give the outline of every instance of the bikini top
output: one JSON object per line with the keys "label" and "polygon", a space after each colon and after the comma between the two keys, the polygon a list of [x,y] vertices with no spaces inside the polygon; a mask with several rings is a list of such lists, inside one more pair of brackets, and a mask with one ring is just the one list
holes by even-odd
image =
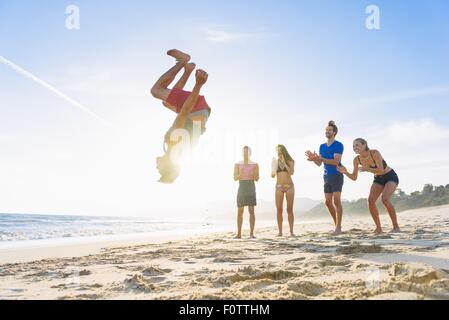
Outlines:
{"label": "bikini top", "polygon": [[282,172],[288,172],[287,168],[283,165],[280,164],[282,163],[278,160],[277,173]]}
{"label": "bikini top", "polygon": [[[372,153],[370,149],[369,153],[372,160],[374,164],[375,165],[369,167],[372,169],[377,169],[377,166],[375,161],[372,155]],[[385,170],[388,166],[385,160],[383,158],[383,166]],[[362,165],[360,158],[360,156],[356,157],[358,158],[360,164]]]}

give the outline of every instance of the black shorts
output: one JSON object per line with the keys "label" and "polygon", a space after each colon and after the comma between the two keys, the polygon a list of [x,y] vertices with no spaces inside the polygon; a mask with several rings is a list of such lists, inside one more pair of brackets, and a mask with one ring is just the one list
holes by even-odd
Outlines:
{"label": "black shorts", "polygon": [[383,186],[385,186],[387,183],[392,182],[396,183],[396,185],[399,185],[399,180],[398,176],[394,170],[393,169],[387,173],[383,175],[379,175],[374,177],[374,179],[373,183],[379,184]]}
{"label": "black shorts", "polygon": [[336,174],[335,174],[324,176],[324,193],[327,193],[342,192],[343,182],[344,184],[344,179],[343,174],[339,173],[338,173]]}

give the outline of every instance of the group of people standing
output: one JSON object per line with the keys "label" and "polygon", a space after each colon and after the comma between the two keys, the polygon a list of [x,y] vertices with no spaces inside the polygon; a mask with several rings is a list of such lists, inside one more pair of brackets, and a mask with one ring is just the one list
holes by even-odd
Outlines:
{"label": "group of people standing", "polygon": [[[333,220],[335,227],[333,234],[337,235],[342,233],[343,208],[341,198],[345,175],[356,182],[359,172],[368,172],[374,174],[374,178],[368,199],[368,206],[376,227],[374,232],[379,234],[383,232],[376,203],[380,196],[393,224],[392,232],[400,232],[395,209],[391,201],[393,195],[399,184],[399,179],[396,173],[386,162],[379,151],[370,149],[366,140],[361,138],[354,139],[353,148],[356,155],[353,161],[353,168],[352,172],[342,165],[342,158],[344,150],[343,144],[335,139],[339,131],[334,121],[329,121],[325,131],[327,141],[320,145],[319,152],[305,151],[307,161],[312,162],[319,166],[324,166],[324,186],[325,204]],[[271,177],[276,178],[275,193],[275,201],[277,210],[278,236],[283,236],[283,218],[284,198],[286,201],[290,235],[294,237],[294,215],[293,208],[295,193],[295,187],[292,179],[295,169],[295,162],[284,145],[277,145],[277,159],[273,158]],[[237,197],[238,214],[237,221],[238,230],[236,237],[241,239],[244,207],[248,207],[250,218],[250,237],[254,238],[256,195],[255,182],[259,181],[259,168],[258,164],[250,160],[251,148],[246,145],[243,149],[243,161],[235,164],[234,171],[234,180],[239,181],[239,187]]]}

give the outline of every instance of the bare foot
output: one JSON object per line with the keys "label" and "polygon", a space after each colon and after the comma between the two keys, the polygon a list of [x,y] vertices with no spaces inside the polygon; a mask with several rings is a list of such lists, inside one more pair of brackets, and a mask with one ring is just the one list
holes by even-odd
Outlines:
{"label": "bare foot", "polygon": [[172,50],[167,51],[167,55],[171,56],[180,62],[187,63],[191,59],[190,55],[187,54],[180,51],[181,50],[174,49],[170,49]]}
{"label": "bare foot", "polygon": [[196,72],[196,84],[198,85],[202,85],[206,83],[208,78],[208,74],[203,70],[199,69]]}
{"label": "bare foot", "polygon": [[241,235],[237,235],[236,234],[235,239],[241,239],[242,238]]}
{"label": "bare foot", "polygon": [[253,235],[250,235],[251,240],[252,239],[253,239],[257,238]]}
{"label": "bare foot", "polygon": [[379,227],[375,229],[374,232],[376,234],[381,234],[383,232],[382,228]]}
{"label": "bare foot", "polygon": [[342,234],[342,229],[340,228],[336,228],[334,232],[333,231],[332,235],[338,235]]}
{"label": "bare foot", "polygon": [[290,237],[296,237],[296,236],[292,231],[290,234]]}
{"label": "bare foot", "polygon": [[282,237],[284,235],[282,233],[278,233],[277,237]]}
{"label": "bare foot", "polygon": [[190,74],[190,72],[191,74],[196,67],[196,64],[194,63],[188,63],[186,64],[185,64],[184,68],[186,73]]}
{"label": "bare foot", "polygon": [[393,229],[388,232],[390,233],[401,233],[401,231],[399,227],[397,227],[393,228]]}

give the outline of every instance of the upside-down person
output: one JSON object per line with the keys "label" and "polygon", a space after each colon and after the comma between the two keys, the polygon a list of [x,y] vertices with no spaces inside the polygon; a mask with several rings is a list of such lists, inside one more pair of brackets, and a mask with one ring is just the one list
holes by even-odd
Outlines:
{"label": "upside-down person", "polygon": [[[189,63],[190,59],[189,55],[178,50],[168,50],[167,54],[176,59],[176,64],[160,77],[151,89],[151,93],[155,98],[160,99],[165,106],[177,114],[176,118],[172,125],[166,133],[164,139],[164,155],[157,158],[157,167],[161,176],[159,181],[163,183],[171,183],[175,181],[179,174],[180,170],[178,163],[179,158],[186,149],[196,145],[200,136],[205,132],[205,126],[212,110],[208,105],[204,97],[200,95],[200,91],[203,85],[207,82],[208,74],[203,70],[198,69],[195,74],[196,80],[194,88],[190,91],[183,90],[190,76],[197,66],[193,63]],[[178,74],[181,70],[185,71],[179,80],[172,89],[168,88]]]}

